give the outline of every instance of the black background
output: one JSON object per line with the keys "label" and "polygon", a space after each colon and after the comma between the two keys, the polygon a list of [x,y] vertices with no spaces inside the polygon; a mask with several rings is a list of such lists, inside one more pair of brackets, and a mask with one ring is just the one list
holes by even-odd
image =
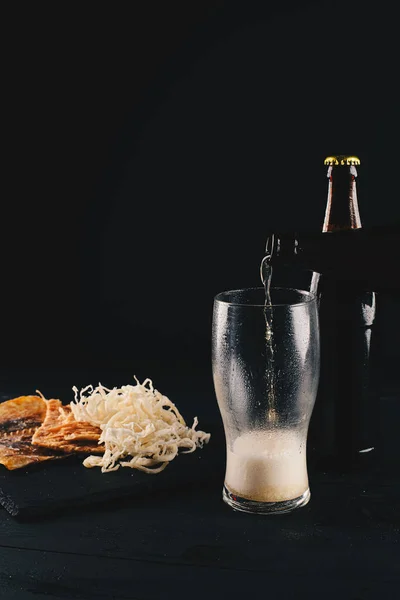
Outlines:
{"label": "black background", "polygon": [[[134,374],[139,361],[149,365],[191,363],[209,368],[212,297],[223,289],[259,284],[259,264],[265,246],[265,232],[271,228],[320,228],[327,191],[324,156],[340,151],[360,155],[359,184],[360,211],[364,227],[400,221],[396,168],[399,125],[396,97],[396,45],[394,4],[382,1],[377,9],[366,3],[295,2],[281,3],[204,1],[113,4],[27,5],[5,18],[8,40],[3,93],[10,102],[3,119],[12,128],[8,150],[10,186],[2,201],[2,366],[12,369],[44,369],[123,366]],[[395,358],[396,300],[385,299],[388,309],[388,358]]]}
{"label": "black background", "polygon": [[[375,415],[382,420],[385,476],[374,473],[312,476],[312,501],[304,510],[272,520],[233,512],[220,499],[225,456],[222,426],[212,385],[210,355],[212,296],[224,289],[256,284],[268,228],[319,229],[323,217],[327,182],[323,160],[326,154],[348,152],[360,156],[359,201],[363,226],[399,223],[397,156],[399,125],[396,94],[398,37],[395,2],[382,1],[375,7],[366,2],[251,2],[192,0],[183,2],[31,3],[3,9],[3,58],[2,85],[5,156],[1,205],[0,378],[2,399],[40,390],[69,402],[72,385],[96,383],[123,385],[129,376],[152,377],[156,386],[179,406],[188,422],[198,414],[200,427],[212,432],[212,443],[193,457],[205,462],[205,477],[181,493],[161,492],[158,478],[145,481],[153,490],[114,504],[64,512],[36,522],[19,522],[2,510],[0,596],[18,598],[144,598],[175,597],[213,597],[223,589],[241,596],[266,585],[274,596],[320,598],[397,598],[399,518],[398,453],[395,429],[398,423],[399,299],[387,294],[382,300],[385,313],[383,360],[391,363],[395,386],[383,393]],[[32,487],[22,473],[14,473],[26,487],[26,498],[58,496],[51,479]],[[64,501],[74,495],[79,479],[65,478],[55,464]],[[399,278],[399,264],[393,264],[393,279]]]}

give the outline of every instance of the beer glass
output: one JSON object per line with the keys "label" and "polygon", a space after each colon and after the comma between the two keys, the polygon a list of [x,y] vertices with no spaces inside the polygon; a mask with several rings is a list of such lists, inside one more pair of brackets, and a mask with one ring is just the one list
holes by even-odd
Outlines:
{"label": "beer glass", "polygon": [[222,292],[214,298],[212,333],[212,366],[215,391],[224,427],[226,442],[226,468],[222,499],[234,509],[251,513],[267,514],[284,513],[307,504],[310,498],[307,465],[307,433],[318,387],[320,356],[318,312],[316,296],[309,291],[275,287],[270,288],[270,304],[265,304],[265,290],[261,287]]}

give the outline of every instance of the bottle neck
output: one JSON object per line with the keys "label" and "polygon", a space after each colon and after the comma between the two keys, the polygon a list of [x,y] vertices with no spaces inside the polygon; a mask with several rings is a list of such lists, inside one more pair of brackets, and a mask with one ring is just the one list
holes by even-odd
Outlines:
{"label": "bottle neck", "polygon": [[337,167],[329,166],[327,176],[329,180],[327,201],[324,221],[322,230],[324,233],[359,229],[362,227],[361,222],[358,205],[356,183],[357,172],[355,166],[339,166]]}

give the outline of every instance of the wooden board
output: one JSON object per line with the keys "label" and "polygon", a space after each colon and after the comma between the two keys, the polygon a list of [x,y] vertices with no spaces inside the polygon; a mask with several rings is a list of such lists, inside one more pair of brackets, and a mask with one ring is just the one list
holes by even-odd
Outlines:
{"label": "wooden board", "polygon": [[199,487],[184,487],[177,493],[123,499],[108,506],[89,507],[67,514],[61,511],[50,518],[21,523],[4,513],[0,518],[1,539],[0,544],[0,597],[20,598],[97,599],[101,598],[155,600],[163,597],[186,598],[189,592],[192,599],[217,598],[222,588],[229,595],[259,594],[260,590],[267,590],[272,597],[321,599],[374,600],[378,597],[397,598],[400,575],[398,570],[400,531],[387,512],[378,513],[374,508],[390,506],[393,491],[375,484],[366,486],[354,481],[323,476],[312,484],[312,498],[309,505],[291,514],[269,517],[238,513],[226,506],[221,499],[221,473]]}
{"label": "wooden board", "polygon": [[[269,517],[237,513],[223,503],[221,496],[225,457],[222,430],[215,424],[203,423],[204,429],[212,433],[210,444],[196,454],[178,457],[174,465],[183,477],[172,484],[172,467],[164,488],[155,487],[155,477],[146,480],[153,488],[132,487],[131,494],[121,495],[108,502],[84,501],[79,505],[38,512],[33,519],[12,518],[5,510],[0,511],[0,597],[12,600],[81,599],[149,600],[172,596],[178,600],[216,598],[224,591],[227,596],[264,594],[281,598],[307,597],[311,600],[353,600],[398,599],[400,585],[400,473],[396,431],[400,404],[397,396],[382,398],[385,439],[385,468],[380,472],[344,474],[310,473],[311,501],[307,506],[291,514]],[[192,464],[192,457],[199,466],[196,479],[187,480],[192,474],[183,463]]]}
{"label": "wooden board", "polygon": [[88,469],[82,465],[83,458],[77,457],[66,458],[61,461],[51,461],[13,471],[9,471],[0,465],[0,503],[13,517],[28,518],[51,512],[75,508],[82,505],[109,501],[127,496],[144,496],[148,494],[168,494],[181,487],[190,486],[199,486],[209,477],[214,441],[190,454],[180,454],[160,473],[152,475],[128,468],[120,468],[118,472],[102,473],[99,468]]}

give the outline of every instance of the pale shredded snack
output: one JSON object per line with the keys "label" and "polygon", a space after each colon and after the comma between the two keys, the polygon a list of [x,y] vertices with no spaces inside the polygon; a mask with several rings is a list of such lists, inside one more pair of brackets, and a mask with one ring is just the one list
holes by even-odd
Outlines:
{"label": "pale shredded snack", "polygon": [[183,418],[175,405],[166,397],[153,388],[152,381],[147,378],[141,385],[135,376],[136,385],[127,385],[120,388],[107,389],[100,384],[95,389],[91,384],[80,391],[74,386],[75,402],[70,403],[71,409],[77,421],[83,421],[99,426],[102,431],[99,442],[105,445],[104,456],[88,456],[83,463],[85,467],[100,466],[103,473],[118,470],[120,466],[133,468],[149,473],[159,473],[177,456],[179,449],[186,448],[185,453],[191,453],[209,441],[211,435],[195,429],[198,423],[197,416],[191,428],[187,427]]}

